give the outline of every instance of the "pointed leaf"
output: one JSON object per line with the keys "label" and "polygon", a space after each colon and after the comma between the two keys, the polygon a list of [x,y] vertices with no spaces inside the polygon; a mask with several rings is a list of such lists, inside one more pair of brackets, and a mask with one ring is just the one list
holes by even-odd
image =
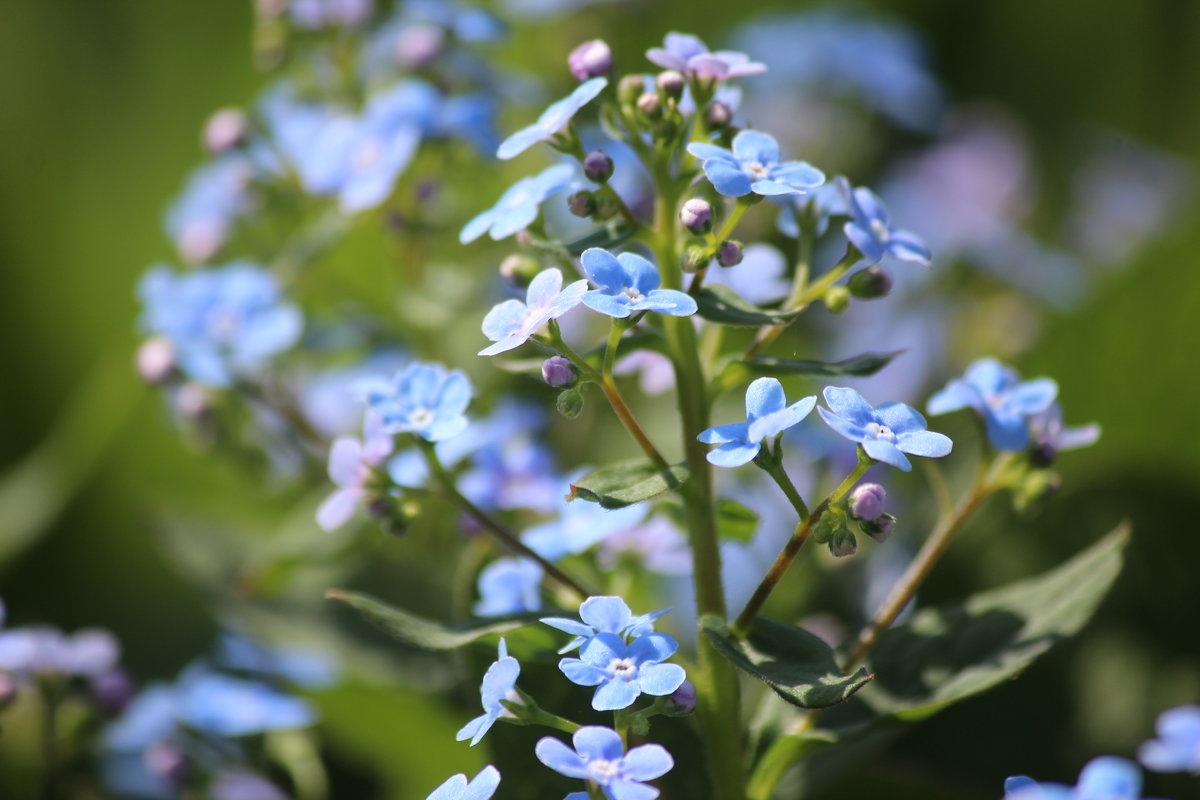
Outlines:
{"label": "pointed leaf", "polygon": [[785,700],[803,708],[824,708],[844,702],[873,678],[862,667],[852,675],[845,675],[839,667],[832,649],[818,637],[800,628],[763,618],[755,619],[745,640],[736,637],[721,618],[709,615],[701,618],[701,626],[718,652],[738,667],[765,682]]}
{"label": "pointed leaf", "polygon": [[758,528],[759,516],[753,511],[737,501],[727,498],[723,498],[718,501],[716,506],[718,535],[721,540],[747,542],[752,539]]}
{"label": "pointed leaf", "polygon": [[810,375],[834,377],[845,376],[865,377],[875,374],[905,351],[900,350],[887,353],[866,353],[839,361],[827,362],[812,360],[790,360],[761,356],[739,362],[756,375],[775,376],[798,375]]}
{"label": "pointed leaf", "polygon": [[698,315],[708,320],[734,326],[757,327],[765,325],[784,325],[796,318],[800,312],[790,312],[763,310],[745,300],[728,287],[719,285],[705,286],[698,292],[694,296],[698,306]]}
{"label": "pointed leaf", "polygon": [[616,509],[647,500],[682,485],[688,476],[688,469],[682,464],[672,465],[669,473],[662,472],[649,460],[631,460],[617,463],[593,472],[571,485],[571,490],[568,499],[572,500],[578,497],[598,503],[604,508]]}
{"label": "pointed leaf", "polygon": [[488,636],[503,634],[537,622],[541,617],[548,616],[546,611],[529,612],[475,621],[460,625],[448,625],[395,608],[363,594],[338,590],[328,590],[325,597],[344,604],[361,614],[366,620],[390,635],[408,644],[430,650],[450,650],[459,648]]}

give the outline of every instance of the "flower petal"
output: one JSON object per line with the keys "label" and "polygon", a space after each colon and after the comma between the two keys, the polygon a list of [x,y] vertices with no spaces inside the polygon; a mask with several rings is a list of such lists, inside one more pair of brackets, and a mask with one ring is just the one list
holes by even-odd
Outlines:
{"label": "flower petal", "polygon": [[588,277],[599,287],[612,291],[619,291],[626,288],[629,284],[627,271],[619,259],[608,251],[601,248],[588,248],[581,256],[581,263]]}
{"label": "flower petal", "polygon": [[896,402],[887,402],[876,407],[875,412],[881,422],[897,434],[927,429],[927,423],[923,416],[913,408],[905,404]]}
{"label": "flower petal", "polygon": [[914,455],[926,457],[942,457],[948,455],[952,449],[952,442],[947,436],[936,432],[921,430],[901,434],[898,438],[897,446],[901,451]]}
{"label": "flower petal", "polygon": [[363,494],[363,489],[356,487],[346,487],[333,492],[321,505],[316,512],[316,522],[324,531],[332,531],[342,526],[352,517]]}
{"label": "flower petal", "polygon": [[659,287],[661,282],[661,278],[657,269],[653,264],[643,257],[635,253],[626,252],[619,255],[618,260],[626,278],[624,286],[634,288],[642,294],[647,294]]}
{"label": "flower petal", "polygon": [[613,596],[596,596],[589,598],[582,603],[579,610],[581,619],[599,632],[618,633],[628,625],[633,616],[631,611],[623,599]]}
{"label": "flower petal", "polygon": [[603,759],[613,761],[621,758],[624,752],[624,746],[619,735],[612,729],[601,726],[584,726],[573,734],[572,740],[576,750],[583,758],[588,760]]}
{"label": "flower petal", "polygon": [[628,681],[622,678],[610,679],[598,687],[592,699],[592,707],[598,711],[611,711],[627,708],[635,702],[641,692],[638,683],[634,681]]}
{"label": "flower petal", "polygon": [[560,669],[569,680],[577,685],[588,687],[595,686],[605,682],[608,678],[605,672],[593,665],[576,658],[565,658],[560,660],[559,665]]}
{"label": "flower petal", "polygon": [[632,748],[624,757],[622,773],[628,778],[639,781],[649,781],[662,776],[673,768],[674,762],[669,752],[661,746],[656,744],[647,744]]}
{"label": "flower petal", "polygon": [[697,437],[700,442],[711,444],[720,444],[732,442],[741,443],[747,443],[748,425],[745,421],[718,425],[701,432]]}
{"label": "flower petal", "polygon": [[716,190],[721,194],[726,196],[739,197],[750,193],[752,181],[739,167],[722,160],[708,160],[704,162],[703,169],[706,175]]}
{"label": "flower petal", "polygon": [[630,305],[631,311],[652,311],[678,317],[692,316],[699,309],[695,300],[691,295],[681,291],[665,289],[654,289],[646,294],[644,299]]}
{"label": "flower petal", "polygon": [[568,777],[584,779],[588,778],[586,763],[582,757],[564,743],[552,737],[544,737],[537,742],[535,749],[535,755],[543,764],[559,773]]}
{"label": "flower petal", "polygon": [[756,162],[765,166],[777,164],[779,160],[779,147],[777,141],[771,136],[763,132],[748,129],[740,132],[734,137],[732,144],[732,152],[739,162]]}
{"label": "flower petal", "polygon": [[752,382],[747,388],[745,402],[748,421],[752,422],[757,418],[783,409],[786,403],[786,398],[781,384],[777,379],[770,377],[760,377]]}
{"label": "flower petal", "polygon": [[861,442],[866,454],[876,460],[896,467],[904,471],[911,471],[911,463],[896,445],[883,439],[876,439],[868,438]]}
{"label": "flower petal", "polygon": [[638,682],[641,692],[654,696],[667,696],[676,691],[682,684],[686,678],[686,674],[683,668],[676,664],[668,663],[648,664],[639,669],[639,675]]}

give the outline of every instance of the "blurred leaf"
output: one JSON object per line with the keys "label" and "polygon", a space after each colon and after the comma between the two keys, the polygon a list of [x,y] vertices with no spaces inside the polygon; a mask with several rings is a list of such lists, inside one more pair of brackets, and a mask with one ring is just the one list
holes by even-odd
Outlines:
{"label": "blurred leaf", "polygon": [[487,636],[504,634],[535,622],[546,615],[546,611],[530,612],[487,619],[460,625],[446,625],[390,606],[362,594],[337,590],[328,590],[326,597],[344,604],[358,612],[368,621],[385,632],[406,643],[429,650],[448,650],[457,649]]}
{"label": "blurred leaf", "polygon": [[824,641],[803,629],[764,618],[755,619],[745,640],[734,636],[724,621],[709,614],[701,619],[701,626],[718,651],[738,667],[765,682],[784,699],[803,708],[824,708],[843,702],[869,682],[872,677],[863,667],[851,675],[843,674],[832,650]]}
{"label": "blurred leaf", "polygon": [[800,312],[788,312],[763,310],[743,299],[728,287],[717,285],[703,287],[695,296],[700,316],[708,320],[734,326],[759,327],[765,325],[784,325],[796,318]]}
{"label": "blurred leaf", "polygon": [[584,250],[595,247],[609,249],[633,236],[637,232],[637,228],[628,224],[623,220],[618,218],[611,221],[600,229],[573,241],[563,244],[572,255],[579,256]]}
{"label": "blurred leaf", "polygon": [[649,460],[635,459],[614,464],[591,473],[571,485],[570,499],[581,497],[586,500],[599,503],[603,508],[616,509],[647,500],[679,486],[688,478],[688,469],[681,464],[671,465],[669,474],[662,472]]}
{"label": "blurred leaf", "polygon": [[737,501],[727,498],[722,498],[716,503],[718,537],[723,540],[747,542],[752,539],[757,529],[760,517],[753,511]]}
{"label": "blurred leaf", "polygon": [[866,377],[876,373],[905,351],[899,350],[894,352],[877,354],[867,353],[835,362],[827,362],[812,360],[788,360],[765,356],[761,356],[739,362],[755,374],[773,376],[801,375]]}

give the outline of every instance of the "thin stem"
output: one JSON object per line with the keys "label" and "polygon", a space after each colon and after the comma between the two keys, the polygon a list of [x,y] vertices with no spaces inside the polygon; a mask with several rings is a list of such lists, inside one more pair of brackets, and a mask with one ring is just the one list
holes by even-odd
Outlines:
{"label": "thin stem", "polygon": [[786,573],[827,509],[842,499],[874,462],[859,448],[859,461],[855,468],[827,498],[821,502],[807,519],[803,518],[763,578],[743,610],[731,627],[734,635],[745,636],[751,624],[771,593]]}
{"label": "thin stem", "polygon": [[710,242],[714,255],[721,243],[729,237],[748,209],[758,201],[747,198],[761,198],[757,195],[752,194],[738,199],[734,207],[724,221],[720,229],[711,235]]}
{"label": "thin stem", "polygon": [[584,600],[593,594],[557,567],[523,543],[515,534],[488,515],[458,491],[453,480],[439,460],[433,444],[414,434],[414,439],[417,443],[432,473],[441,485],[447,496],[464,511],[511,549],[523,556],[537,562],[549,576],[573,591]]}
{"label": "thin stem", "polygon": [[767,455],[764,457],[756,458],[754,463],[766,472],[776,483],[783,492],[797,513],[801,522],[807,520],[809,513],[806,503],[787,474],[779,458]]}
{"label": "thin stem", "polygon": [[602,373],[605,379],[611,381],[621,338],[625,329],[619,320],[615,318],[611,322],[607,344],[603,358]]}
{"label": "thin stem", "polygon": [[814,728],[818,713],[813,710],[802,717],[794,727],[774,741],[757,764],[750,778],[747,792],[749,800],[770,800],[775,788],[789,767],[800,759],[805,741],[802,737]]}
{"label": "thin stem", "polygon": [[[790,312],[799,312],[824,295],[827,289],[847,272],[858,260],[858,253],[851,249],[844,258],[831,268],[818,280],[805,287],[808,271],[808,263],[811,253],[805,253],[803,239],[801,245],[801,264],[798,268],[791,295],[785,301],[783,308]],[[760,352],[780,335],[789,325],[764,327],[742,356],[742,360],[752,357]]]}

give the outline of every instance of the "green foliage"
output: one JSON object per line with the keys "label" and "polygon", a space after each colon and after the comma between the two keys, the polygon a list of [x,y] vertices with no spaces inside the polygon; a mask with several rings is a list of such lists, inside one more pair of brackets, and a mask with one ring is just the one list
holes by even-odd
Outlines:
{"label": "green foliage", "polygon": [[732,326],[751,327],[758,327],[766,325],[785,325],[797,317],[799,312],[788,312],[763,310],[743,299],[730,288],[718,284],[704,287],[694,295],[698,308],[698,314],[705,319]]}
{"label": "green foliage", "polygon": [[593,472],[571,485],[570,499],[580,497],[586,500],[599,503],[604,508],[617,509],[655,497],[679,486],[687,479],[689,472],[683,464],[671,465],[669,473],[664,473],[648,460],[636,459],[617,463]]}
{"label": "green foliage", "polygon": [[864,377],[877,373],[905,351],[899,350],[888,353],[866,353],[839,361],[829,362],[813,360],[789,360],[766,356],[760,356],[738,362],[754,375],[773,376],[808,375],[831,377],[849,376]]}

